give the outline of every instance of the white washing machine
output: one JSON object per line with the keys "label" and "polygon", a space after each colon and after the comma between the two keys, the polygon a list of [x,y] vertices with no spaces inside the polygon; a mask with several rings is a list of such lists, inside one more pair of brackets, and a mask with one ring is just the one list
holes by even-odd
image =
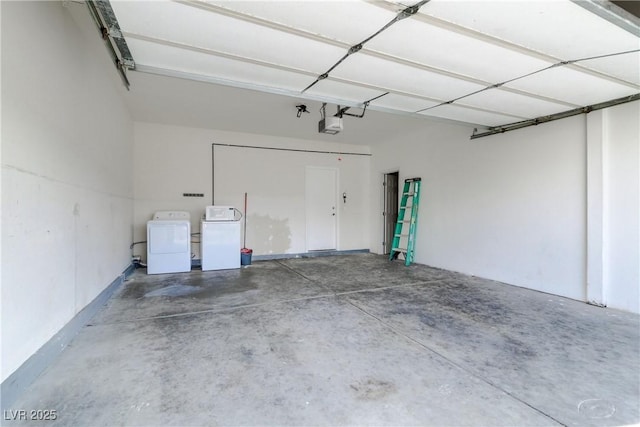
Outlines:
{"label": "white washing machine", "polygon": [[153,274],[187,272],[191,271],[191,234],[190,213],[181,211],[159,211],[154,214],[153,219],[147,222],[147,274]]}
{"label": "white washing machine", "polygon": [[212,270],[233,269],[240,268],[241,254],[241,232],[240,221],[235,219],[237,209],[227,206],[208,206],[205,212],[205,216],[201,223],[201,262],[203,271]]}

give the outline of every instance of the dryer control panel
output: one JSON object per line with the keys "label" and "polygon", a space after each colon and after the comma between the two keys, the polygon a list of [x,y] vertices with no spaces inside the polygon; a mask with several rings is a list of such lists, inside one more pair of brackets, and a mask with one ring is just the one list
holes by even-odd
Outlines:
{"label": "dryer control panel", "polygon": [[153,215],[153,220],[190,220],[190,213],[183,211],[158,211]]}

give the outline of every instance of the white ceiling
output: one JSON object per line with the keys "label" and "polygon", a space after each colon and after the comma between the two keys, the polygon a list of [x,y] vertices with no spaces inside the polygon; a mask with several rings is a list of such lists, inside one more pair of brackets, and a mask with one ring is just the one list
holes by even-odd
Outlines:
{"label": "white ceiling", "polygon": [[[415,2],[337,0],[255,1],[112,1],[112,6],[139,73],[132,73],[132,93],[143,79],[135,75],[142,73],[181,78],[293,97],[289,114],[295,116],[295,104],[301,100],[330,103],[326,111],[333,114],[334,104],[355,107],[348,112],[359,114],[367,101],[372,99],[367,110],[441,118],[482,126],[497,126],[565,111],[635,94],[640,91],[640,43],[638,19],[631,15],[620,14],[631,26],[630,32],[571,0],[452,1],[432,0],[422,5],[415,15],[395,22],[331,69],[352,47],[364,41],[396,18],[399,12]],[[326,78],[315,81],[330,69]]]}

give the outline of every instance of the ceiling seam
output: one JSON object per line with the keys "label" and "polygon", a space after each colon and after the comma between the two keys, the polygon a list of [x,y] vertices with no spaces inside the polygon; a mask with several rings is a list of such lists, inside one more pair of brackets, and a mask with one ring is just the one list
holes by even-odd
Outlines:
{"label": "ceiling seam", "polygon": [[[281,70],[284,71],[306,75],[311,77],[316,76],[316,73],[300,69],[249,58],[218,51],[212,49],[199,47],[163,39],[127,32],[123,32],[124,35],[130,38],[196,52],[225,58]],[[441,103],[439,105],[450,103],[441,99],[410,93],[395,89],[380,86],[376,86],[361,82],[354,81],[334,76],[329,76],[328,80],[357,86],[382,92],[388,92],[402,96],[406,96],[431,102]],[[490,110],[466,104],[457,104],[466,108],[478,111],[525,119],[528,118],[520,115],[504,112],[500,110]],[[225,82],[231,82],[232,80],[207,76]],[[413,113],[419,113],[434,107],[430,107],[413,112]],[[559,100],[556,104],[569,104]],[[362,101],[358,103],[353,103],[353,106],[361,105]],[[257,85],[261,87],[270,87],[272,86]],[[192,73],[185,73],[189,75],[196,75]]]}
{"label": "ceiling seam", "polygon": [[[511,82],[561,66],[601,79],[629,87],[637,91],[640,85],[615,76],[579,65],[577,62],[615,55],[640,52],[640,49],[597,56],[575,60],[563,61],[549,55],[477,31],[469,28],[422,13],[416,14],[418,8],[430,0],[424,0],[408,8],[402,5],[387,3],[381,6],[378,2],[367,2],[388,9],[393,6],[397,16],[372,35],[354,46],[328,37],[247,14],[197,0],[172,0],[176,3],[205,10],[206,12],[221,14],[290,34],[348,50],[347,54],[326,72],[319,76],[327,75],[308,86],[303,92],[322,79],[380,91],[386,90],[397,95],[433,102],[442,102],[437,105],[413,112],[379,107],[373,109],[412,116],[431,117],[422,112],[441,106],[452,104],[462,108],[504,116],[530,120],[534,119],[496,110],[472,106],[458,101],[472,95],[493,89],[500,90],[530,98],[549,102],[558,105],[583,108],[576,104],[505,86]],[[553,63],[547,67],[495,84],[471,77],[363,47],[362,45],[398,21],[414,14],[415,18],[425,24],[434,26],[530,57]],[[394,63],[420,69],[459,80],[485,86],[481,89],[448,101],[439,100],[422,95],[386,88],[329,75],[345,58],[354,53],[361,53]],[[310,77],[318,76],[315,72],[252,58],[152,37],[127,33],[131,37],[204,54],[217,56],[240,62],[262,66]],[[210,76],[182,73],[184,75],[196,76],[195,80],[224,82],[228,85],[242,85],[242,82]],[[245,87],[251,86],[266,88],[268,92],[285,94],[300,98],[301,94],[292,90],[247,83]],[[398,18],[403,12],[397,13],[399,5],[405,9],[414,8],[411,14]],[[361,105],[350,101],[338,101],[344,105]],[[331,97],[313,96],[306,97],[327,100]],[[141,68],[155,68],[149,65]]]}
{"label": "ceiling seam", "polygon": [[[306,38],[344,48],[350,48],[351,44],[268,20],[231,9],[197,0],[170,0],[176,3],[205,10],[211,13],[217,13],[280,31],[301,36]],[[562,59],[530,49],[525,47],[451,22],[422,13],[416,13],[412,18],[450,31],[484,41],[490,44],[532,57],[552,63],[562,62]],[[581,66],[573,66],[571,68],[602,78],[608,79],[621,84],[636,88],[636,84],[623,79]],[[367,4],[379,7],[398,14],[398,6],[404,6],[397,3],[392,3],[387,0],[367,1]],[[474,82],[475,79],[456,73],[434,67],[429,67],[432,71],[453,77]],[[394,60],[398,57],[373,51],[363,48],[362,53],[374,52],[375,55],[384,59]],[[488,81],[481,84],[490,84]]]}
{"label": "ceiling seam", "polygon": [[375,51],[363,49],[363,54],[374,56],[401,64],[453,78],[486,87],[494,87],[503,91],[553,103],[566,106],[577,107],[577,104],[546,96],[511,87],[500,87],[493,83],[483,80],[447,71],[409,60],[382,53]]}
{"label": "ceiling seam", "polygon": [[[218,13],[244,21],[249,22],[279,31],[300,36],[309,39],[347,49],[352,48],[350,44],[324,36],[278,23],[223,7],[202,2],[198,0],[171,0],[176,3],[201,9],[211,13]],[[421,13],[417,13],[411,17],[427,24],[432,24],[446,30],[478,39],[499,47],[506,48],[512,51],[552,63],[563,62],[561,59],[526,48],[465,27]],[[367,54],[383,59],[433,72],[442,75],[484,86],[492,86],[496,84],[490,82],[409,60],[362,47],[360,53]],[[568,68],[631,87],[636,90],[639,86],[634,83],[578,65],[571,64]],[[499,88],[509,92],[571,107],[578,107],[578,104],[572,103],[514,88]],[[394,3],[389,3],[384,1],[368,2],[368,3],[397,13],[398,5]]]}
{"label": "ceiling seam", "polygon": [[170,0],[181,5],[200,9],[210,13],[214,13],[238,19],[242,21],[248,22],[268,28],[288,33],[293,35],[297,35],[305,38],[329,44],[342,48],[351,46],[347,43],[304,30],[282,24],[227,8],[209,3],[205,3],[199,0]]}
{"label": "ceiling seam", "polygon": [[[497,84],[490,84],[474,78],[473,83],[487,85],[481,89],[447,101],[441,99],[420,95],[386,87],[381,90],[403,96],[407,96],[432,102],[437,102],[437,105],[414,111],[420,113],[443,105],[447,105],[476,94],[492,89],[496,89],[552,103],[577,108],[581,105],[559,100],[542,95],[534,94],[514,88],[502,86],[511,82],[564,64],[558,63]],[[121,32],[125,36],[131,38],[172,47],[225,58],[295,73],[312,77],[318,75],[314,72],[300,69],[219,51],[164,39],[128,32]],[[330,80],[370,89],[379,90],[381,87],[334,76],[328,76]],[[421,64],[398,58],[399,62],[406,65],[431,71],[428,66],[424,68]],[[483,111],[520,118],[527,118],[498,110],[477,109]],[[566,62],[571,62],[592,59],[591,57]],[[469,108],[476,108],[470,105],[465,104]]]}
{"label": "ceiling seam", "polygon": [[[531,57],[551,63],[563,62],[563,59],[528,48],[472,29],[458,24],[423,13],[418,13],[412,18],[427,24],[431,24],[440,28],[486,42],[495,46],[501,47]],[[615,76],[575,64],[572,64],[567,67],[596,77],[601,78],[636,89],[639,88],[637,84]],[[388,0],[381,0],[370,3],[387,10],[393,10],[398,6],[394,3],[389,3]]]}
{"label": "ceiling seam", "polygon": [[[383,88],[336,77],[331,77],[332,80],[348,84],[353,84],[363,87],[376,90],[386,90],[392,93],[432,102],[439,102],[439,104],[412,112],[408,112],[403,110],[394,110],[401,114],[424,116],[424,112],[428,111],[437,107],[453,104],[455,102],[457,106],[470,110],[520,119],[530,119],[530,117],[504,112],[500,110],[482,108],[467,104],[456,102],[459,100],[480,92],[494,88],[490,86],[474,92],[470,94],[467,94],[449,101],[443,101],[439,99],[427,97],[387,88]],[[315,73],[248,58],[216,51],[210,49],[193,46],[171,41],[126,32],[125,35],[132,38],[137,38],[146,41],[194,51],[209,54],[220,56],[231,59],[236,59],[263,66],[280,69],[284,71],[298,73],[314,77]],[[329,101],[341,104],[348,104],[345,101],[332,99],[320,96],[318,98],[324,101]],[[228,84],[231,80],[217,78],[221,84]],[[262,88],[269,87],[271,92],[277,92],[270,86],[257,85]],[[537,71],[537,73],[558,65],[558,64]],[[283,93],[290,94],[290,91],[281,91],[278,93]],[[354,106],[359,105],[363,103],[350,103]],[[185,75],[193,76],[192,72]]]}
{"label": "ceiling seam", "polygon": [[[200,82],[216,84],[244,89],[252,90],[280,95],[290,96],[303,99],[298,91],[273,87],[254,83],[244,82],[217,77],[183,71],[169,69],[138,63],[134,71],[142,73],[150,74]],[[355,107],[359,103],[350,103]],[[320,101],[320,99],[312,99]]]}
{"label": "ceiling seam", "polygon": [[[318,76],[316,72],[309,71],[296,68],[223,52],[217,50],[195,46],[180,42],[123,31],[122,34],[127,37],[207,54],[269,67],[287,71],[297,72],[312,77]],[[496,85],[490,82],[456,73],[406,59],[364,48],[361,53],[411,67],[475,84],[486,87],[492,87]],[[511,87],[495,87],[503,91],[569,107],[579,107],[577,104]],[[332,76],[326,77],[358,85],[364,87],[374,87],[367,84]],[[384,89],[393,93],[406,94],[406,92],[386,88]],[[336,42],[336,46],[348,47],[348,43]],[[435,102],[446,102],[441,99],[427,98]],[[176,1],[178,3],[191,5],[192,2]],[[323,37],[319,36],[313,38],[319,41],[323,41]],[[280,28],[273,28],[282,31],[288,32]],[[214,13],[207,8],[207,11]]]}
{"label": "ceiling seam", "polygon": [[573,63],[589,60],[626,54],[636,52],[640,52],[640,49],[636,50],[621,52],[578,59],[559,62],[526,74],[516,77],[494,85],[488,86],[484,88],[450,100],[434,106],[417,111],[418,113],[439,107],[439,106],[452,104],[460,100],[491,89],[500,88],[505,85],[515,81],[520,80],[545,71],[562,66],[566,66]]}
{"label": "ceiling seam", "polygon": [[123,32],[123,35],[130,38],[185,50],[191,51],[238,61],[267,67],[301,74],[312,77],[317,74],[314,72],[305,70],[256,59],[211,49],[174,41],[130,32]]}
{"label": "ceiling seam", "polygon": [[[462,108],[475,111],[499,115],[507,117],[511,117],[525,119],[525,120],[529,118],[524,116],[511,113],[507,113],[496,110],[489,110],[485,108],[478,107],[465,104],[456,103],[455,105]],[[424,116],[427,114],[420,112],[424,110],[420,110],[412,113],[418,116]]]}
{"label": "ceiling seam", "polygon": [[[413,98],[430,102],[445,103],[440,99],[399,90],[377,85],[375,86],[338,77],[331,76],[326,79],[328,80],[342,83],[356,85],[361,87],[373,89],[397,95]],[[527,118],[523,116],[498,110],[491,110],[466,104],[457,104],[466,108],[484,112],[492,113],[507,116],[521,118]],[[421,110],[409,112],[412,114],[419,114]],[[402,109],[397,111],[403,111]]]}
{"label": "ceiling seam", "polygon": [[[223,78],[168,69],[137,63],[136,68],[132,71],[143,73],[206,83],[218,84],[226,86],[259,91],[272,94],[290,96],[295,98],[355,107],[360,107],[363,102],[358,102],[307,93],[303,95],[299,91],[276,88],[258,84],[226,79]],[[484,124],[459,120],[443,118],[415,112],[391,108],[377,105],[373,102],[369,105],[369,109],[398,115],[423,119],[429,119],[429,118],[462,124],[471,124],[485,128],[490,127]],[[525,120],[529,118],[527,117],[493,110],[489,110],[464,104],[457,104],[457,106],[470,110],[520,119]],[[417,97],[414,95],[408,95],[412,97]]]}
{"label": "ceiling seam", "polygon": [[[172,0],[173,2],[187,6],[201,9],[211,13],[217,13],[286,33],[300,36],[305,38],[345,49],[349,49],[353,46],[348,43],[310,32],[243,13],[219,6],[201,2],[197,0]],[[484,81],[450,71],[441,69],[424,64],[420,64],[406,59],[368,49],[363,47],[361,52],[383,59],[395,62],[400,62],[407,65],[423,69],[454,78],[484,85],[489,84],[489,82]]]}

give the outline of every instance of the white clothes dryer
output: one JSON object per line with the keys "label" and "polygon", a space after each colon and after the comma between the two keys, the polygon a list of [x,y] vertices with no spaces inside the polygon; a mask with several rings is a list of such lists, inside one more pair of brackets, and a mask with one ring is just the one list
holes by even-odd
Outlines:
{"label": "white clothes dryer", "polygon": [[159,211],[154,214],[153,219],[147,222],[147,274],[157,274],[183,272],[191,272],[191,234],[190,213],[181,211]]}

